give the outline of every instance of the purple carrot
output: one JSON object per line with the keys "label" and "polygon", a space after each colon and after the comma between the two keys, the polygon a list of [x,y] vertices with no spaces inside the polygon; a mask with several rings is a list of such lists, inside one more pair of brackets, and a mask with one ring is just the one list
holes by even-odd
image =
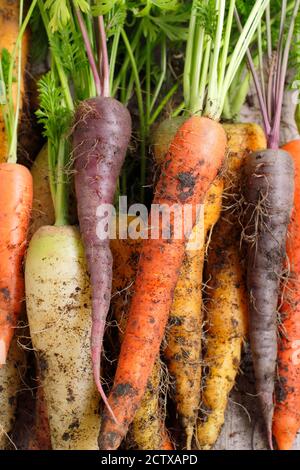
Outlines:
{"label": "purple carrot", "polygon": [[[78,214],[81,233],[84,245],[91,282],[92,296],[92,319],[91,348],[94,378],[96,385],[107,408],[115,420],[114,415],[109,405],[101,383],[101,361],[102,347],[107,315],[110,307],[112,280],[112,271],[113,261],[110,247],[109,238],[104,239],[97,236],[97,209],[104,204],[113,204],[118,180],[131,136],[131,116],[126,107],[118,101],[109,96],[109,68],[104,20],[101,16],[98,21],[100,36],[99,67],[98,71],[81,12],[77,10],[77,16],[91,69],[93,74],[97,92],[99,96],[81,102],[76,111],[73,135],[73,150],[75,162],[75,187],[78,206]],[[102,84],[100,77],[99,71],[102,71]]]}
{"label": "purple carrot", "polygon": [[102,204],[113,204],[118,179],[125,157],[131,134],[131,118],[127,109],[117,100],[107,97],[97,97],[82,102],[77,109],[73,137],[73,149],[75,161],[75,185],[80,226],[92,287],[92,332],[91,339],[92,357],[94,376],[97,387],[106,405],[110,409],[100,381],[101,359],[102,346],[106,320],[110,305],[112,277],[112,256],[109,244],[109,239],[103,240],[97,237],[96,231],[98,221],[96,216],[97,208]]}
{"label": "purple carrot", "polygon": [[294,170],[293,161],[288,153],[282,150],[274,150],[268,149],[248,155],[245,166],[245,180],[244,193],[246,202],[245,215],[245,230],[248,242],[247,257],[247,278],[250,338],[258,397],[260,401],[263,417],[267,428],[269,445],[272,449],[272,423],[274,408],[273,398],[275,381],[277,350],[277,312],[279,288],[284,263],[287,232],[294,200]]}

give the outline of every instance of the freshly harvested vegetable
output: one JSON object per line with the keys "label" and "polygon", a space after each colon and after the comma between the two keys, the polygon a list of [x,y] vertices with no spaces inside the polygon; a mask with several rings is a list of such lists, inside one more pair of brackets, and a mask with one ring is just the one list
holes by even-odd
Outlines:
{"label": "freshly harvested vegetable", "polygon": [[33,194],[32,217],[30,225],[28,238],[31,239],[34,233],[41,227],[45,225],[52,225],[55,221],[55,216],[52,196],[51,193],[49,181],[48,154],[48,149],[46,144],[41,150],[33,164],[31,171],[33,182]]}
{"label": "freshly harvested vegetable", "polygon": [[[205,30],[199,21],[198,31],[202,37],[202,46],[207,48],[207,58],[211,60],[210,75],[207,67],[209,63],[197,49],[197,60],[193,71],[191,57],[194,43],[198,44],[194,34],[197,16],[197,1],[193,5],[190,24],[191,33],[187,44],[185,101],[190,112],[197,113],[205,107],[206,117],[194,115],[179,128],[170,146],[155,193],[154,203],[171,205],[176,202],[182,207],[188,203],[195,208],[197,204],[203,203],[208,190],[224,161],[226,148],[226,137],[223,128],[217,121],[221,115],[224,104],[224,97],[242,60],[251,39],[250,31],[254,31],[268,2],[264,1],[256,1],[246,26],[235,47],[231,60],[227,61],[233,13],[233,8],[228,14],[227,20],[226,37],[222,48],[222,32],[224,24],[225,4],[220,3],[220,10],[216,12],[218,23],[213,49],[212,41],[204,42]],[[122,346],[113,388],[109,398],[117,423],[105,411],[99,438],[100,449],[112,450],[118,448],[122,439],[126,433],[144,393],[147,381],[151,373],[164,333],[180,269],[184,258],[185,242],[191,234],[191,229],[185,236],[175,240],[153,239],[144,240],[126,331]],[[195,80],[193,88],[189,78],[191,74]],[[217,76],[220,63],[222,72]],[[195,226],[196,220],[195,214],[192,221]],[[200,80],[201,70],[204,81]],[[209,79],[215,74],[215,79]],[[204,82],[204,87],[199,85]]]}
{"label": "freshly harvested vegetable", "polygon": [[224,421],[229,393],[234,385],[237,372],[239,368],[243,342],[246,336],[248,321],[247,298],[245,282],[245,266],[240,248],[241,227],[239,221],[241,207],[238,200],[240,194],[241,180],[241,172],[247,155],[251,152],[266,147],[266,140],[262,129],[257,124],[224,124],[228,141],[228,157],[226,170],[223,175],[225,188],[224,192],[222,216],[213,231],[208,249],[208,257],[206,269],[208,284],[207,292],[208,300],[206,307],[206,336],[204,366],[208,371],[203,387],[200,419],[197,428],[196,443],[202,449],[209,449],[215,444]]}
{"label": "freshly harvested vegetable", "polygon": [[[203,286],[202,281],[206,245],[202,244],[197,250],[186,249],[184,258],[175,290],[172,306],[170,311],[168,331],[166,336],[167,342],[165,353],[170,374],[175,380],[175,387],[174,396],[179,417],[186,434],[186,450],[191,450],[192,439],[194,434],[194,429],[200,401],[202,347],[201,336],[203,320],[202,291]],[[223,189],[223,183],[222,179],[217,179],[211,186],[205,199],[204,226],[204,240],[206,240],[209,231],[217,221],[220,215]],[[202,221],[195,226],[193,233],[203,228]]]}
{"label": "freshly harvested vegetable", "polygon": [[89,271],[91,275],[93,316],[92,339],[92,356],[95,381],[104,401],[106,400],[100,380],[100,362],[106,317],[110,306],[112,275],[112,257],[109,245],[109,239],[100,240],[96,234],[98,221],[96,217],[97,209],[102,204],[112,204],[114,199],[118,177],[124,160],[131,135],[131,118],[127,109],[117,100],[104,96],[88,100],[81,103],[76,111],[75,124],[73,135],[73,147],[75,162],[75,185],[78,204],[78,213],[81,232],[84,244]]}
{"label": "freshly harvested vegetable", "polygon": [[[169,316],[169,322],[166,336],[167,346],[164,353],[167,360],[168,368],[174,382],[174,397],[179,418],[186,435],[186,448],[190,451],[200,400],[201,378],[201,345],[201,333],[203,320],[202,303],[202,280],[205,252],[205,242],[208,233],[220,216],[222,203],[223,181],[219,178],[210,186],[205,200],[204,211],[204,224],[203,243],[193,250],[186,249],[184,258],[175,290],[173,301]],[[163,121],[156,131],[153,145],[155,158],[157,162],[162,164],[175,133],[178,128],[184,122],[185,118],[180,117]],[[191,237],[195,236],[197,231],[203,230],[203,223],[202,218],[195,226]]]}
{"label": "freshly harvested vegetable", "polygon": [[287,281],[284,285],[283,298],[283,302],[280,309],[281,317],[280,330],[281,334],[278,347],[278,384],[276,396],[276,406],[274,414],[273,429],[273,433],[279,450],[291,450],[297,433],[300,427],[300,363],[299,359],[300,339],[300,308],[299,304],[300,272],[300,265],[299,261],[300,245],[299,233],[300,227],[300,202],[299,189],[300,167],[300,140],[295,140],[283,146],[283,150],[289,152],[293,159],[295,167],[295,185],[294,206],[291,220],[288,231],[287,248],[287,256],[288,260],[287,269]]}
{"label": "freshly harvested vegetable", "polygon": [[0,166],[0,184],[2,189],[0,199],[0,238],[1,242],[0,249],[0,365],[5,364],[8,351],[21,310],[24,296],[24,283],[22,269],[22,264],[26,246],[27,230],[28,230],[32,200],[32,181],[30,172],[24,166],[12,163],[2,163]]}
{"label": "freshly harvested vegetable", "polygon": [[[268,83],[268,90],[265,92],[264,68],[260,57],[260,69],[261,81],[255,67],[251,54],[248,50],[248,60],[258,95],[268,146],[267,150],[253,153],[246,159],[244,192],[245,198],[245,234],[247,242],[247,278],[250,337],[257,390],[267,431],[270,448],[272,448],[272,423],[274,408],[273,398],[277,355],[277,314],[280,280],[283,270],[287,232],[294,196],[294,171],[292,158],[286,151],[278,149],[279,145],[280,127],[285,80],[287,70],[289,53],[293,36],[295,21],[300,5],[300,0],[295,1],[291,19],[287,22],[286,2],[282,3],[280,27],[276,57]],[[272,37],[268,34],[268,51],[272,51]],[[288,25],[287,35],[285,29],[285,23]]]}
{"label": "freshly harvested vegetable", "polygon": [[91,327],[90,288],[83,249],[78,230],[68,225],[57,227],[43,226],[33,237],[29,246],[26,261],[26,293],[27,311],[32,341],[38,360],[43,388],[48,409],[52,446],[54,450],[90,450],[97,449],[97,435],[99,431],[99,401],[97,391],[93,381],[92,367],[89,342]]}
{"label": "freshly harvested vegetable", "polygon": [[[0,57],[2,57],[3,64],[3,68],[5,68],[5,64],[9,59],[9,54],[13,56],[15,50],[19,33],[20,19],[20,11],[22,8],[22,2],[7,0],[0,0],[0,29],[1,33],[0,40]],[[17,108],[19,100],[18,95],[20,91],[21,99],[21,103],[20,108],[22,108],[24,93],[24,79],[28,53],[29,42],[27,32],[25,32],[22,38],[22,49],[20,52],[21,62],[20,60],[21,69],[21,73],[17,80],[14,80],[11,85],[11,94],[10,98],[14,111]],[[9,149],[9,138],[5,129],[5,118],[0,108],[0,163],[3,163],[7,161]],[[18,62],[19,52],[16,50],[15,59],[15,67]]]}
{"label": "freshly harvested vegetable", "polygon": [[[101,205],[113,203],[118,180],[131,136],[131,117],[126,107],[118,101],[109,97],[109,68],[103,19],[100,17],[100,28],[103,65],[103,81],[101,87],[98,72],[94,70],[95,84],[99,83],[98,96],[81,102],[76,111],[73,135],[73,150],[75,162],[75,186],[78,205],[78,213],[80,228],[85,249],[86,257],[91,280],[92,296],[92,327],[91,344],[93,367],[95,382],[105,404],[109,407],[101,382],[100,377],[102,346],[106,319],[110,305],[112,278],[112,266],[113,262],[109,244],[109,238],[101,239],[97,234],[97,210]],[[76,10],[86,47],[91,63],[93,63],[93,59],[90,54],[91,47],[80,11]]]}
{"label": "freshly harvested vegetable", "polygon": [[[148,381],[146,390],[135,416],[132,425],[131,435],[132,439],[139,450],[156,450],[163,449],[167,445],[172,446],[169,441],[162,417],[160,402],[161,398],[160,394],[161,382],[161,366],[159,356],[156,361],[151,375]],[[136,274],[142,243],[142,239],[130,239],[122,240],[118,238],[111,240],[111,247],[114,263],[112,290],[113,288],[112,307],[114,316],[117,320],[121,341],[123,338],[126,326],[131,297],[133,293],[133,286]],[[130,217],[127,222],[131,222]]]}
{"label": "freshly harvested vegetable", "polygon": [[277,356],[277,310],[280,280],[283,269],[287,231],[293,203],[294,191],[294,173],[293,162],[289,154],[282,150],[274,150],[270,150],[253,153],[246,161],[245,172],[245,196],[247,207],[245,212],[246,224],[245,231],[248,242],[247,271],[248,300],[250,323],[250,336],[258,396],[261,402],[264,419],[267,426],[270,448],[272,443],[271,436],[273,409],[273,398],[276,362]]}
{"label": "freshly harvested vegetable", "polygon": [[26,247],[26,242],[32,203],[32,180],[30,172],[24,167],[17,163],[17,136],[21,91],[21,65],[19,60],[18,66],[17,101],[15,105],[13,98],[13,71],[15,66],[17,54],[21,57],[23,35],[36,2],[33,1],[23,22],[23,2],[21,3],[19,19],[19,32],[12,55],[2,53],[0,64],[0,79],[2,83],[1,109],[5,125],[5,131],[9,149],[5,155],[1,155],[1,160],[7,160],[7,163],[0,163],[0,185],[1,189],[0,202],[0,238],[1,242],[0,249],[0,366],[6,363],[7,355],[21,309],[24,293],[24,284],[22,270],[22,262]]}
{"label": "freshly harvested vegetable", "polygon": [[25,374],[26,366],[26,362],[24,350],[20,346],[17,341],[17,336],[15,336],[12,342],[5,367],[0,368],[0,450],[4,450],[7,446],[9,442],[9,434],[13,427],[14,423],[17,404],[17,393],[22,387],[22,380]]}

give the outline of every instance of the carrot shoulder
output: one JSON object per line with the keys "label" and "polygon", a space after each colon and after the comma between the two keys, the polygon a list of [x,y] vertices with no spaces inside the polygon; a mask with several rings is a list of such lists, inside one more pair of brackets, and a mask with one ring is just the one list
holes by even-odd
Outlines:
{"label": "carrot shoulder", "polygon": [[[109,402],[119,423],[114,422],[105,411],[99,441],[100,449],[116,449],[125,435],[132,420],[145,390],[148,378],[151,372],[162,341],[174,293],[185,251],[185,238],[153,239],[144,240],[128,322],[120,355],[113,388],[109,398]],[[187,203],[194,207],[204,201],[205,196],[221,165],[225,156],[226,144],[226,135],[221,125],[207,118],[193,116],[180,127],[171,144],[155,193],[154,204],[178,205],[183,208]],[[194,225],[196,220],[194,215]]]}

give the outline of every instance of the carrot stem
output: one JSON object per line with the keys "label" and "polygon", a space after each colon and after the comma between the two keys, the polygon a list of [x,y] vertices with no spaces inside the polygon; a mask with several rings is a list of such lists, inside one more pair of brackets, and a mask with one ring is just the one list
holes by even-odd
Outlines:
{"label": "carrot stem", "polygon": [[[249,49],[247,49],[246,53],[248,64],[252,74],[254,83],[256,90],[262,114],[263,122],[265,130],[266,135],[268,135],[270,131],[271,127],[271,122],[270,124],[267,108],[266,102],[265,102],[258,74],[257,74],[253,59],[251,53]],[[235,8],[235,15],[238,26],[241,32],[242,30],[242,26],[239,15]]]}
{"label": "carrot stem", "polygon": [[160,92],[164,81],[166,77],[167,69],[167,55],[166,40],[166,36],[164,36],[162,40],[161,49],[161,70],[162,70],[159,81],[158,82],[153,95],[150,106],[150,111],[152,111],[155,105]]}
{"label": "carrot stem", "polygon": [[[53,53],[53,55],[56,67],[60,80],[64,95],[67,107],[70,111],[74,111],[74,105],[72,96],[70,90],[67,77],[64,68],[58,55]],[[44,25],[51,46],[53,39],[53,35],[50,30],[49,25],[49,19],[45,9],[44,4],[42,0],[37,0],[39,8]]]}
{"label": "carrot stem", "polygon": [[140,126],[141,150],[141,160],[140,173],[141,195],[141,201],[143,202],[144,198],[146,175],[146,141],[145,143],[146,135],[146,123],[145,119],[143,99],[141,85],[138,71],[137,66],[133,52],[125,30],[122,28],[121,32],[122,38],[128,54],[129,60],[130,60],[135,79],[136,90],[137,100],[139,110]]}
{"label": "carrot stem", "polygon": [[58,156],[57,163],[56,187],[55,208],[55,216],[56,214],[55,226],[61,226],[68,225],[68,185],[66,181],[67,177],[65,169],[66,163],[66,155],[69,155],[66,151],[66,146],[67,144],[64,137],[59,140]]}
{"label": "carrot stem", "polygon": [[282,64],[281,69],[277,72],[280,73],[280,81],[278,93],[278,97],[275,104],[275,109],[276,109],[274,121],[273,128],[270,135],[268,140],[269,148],[277,149],[279,145],[280,135],[280,124],[282,112],[282,108],[284,93],[285,81],[287,70],[288,65],[289,53],[292,41],[294,30],[296,18],[299,10],[300,4],[300,0],[296,0],[289,28],[284,51],[283,54]]}
{"label": "carrot stem", "polygon": [[82,35],[86,51],[90,65],[93,75],[96,88],[96,92],[98,96],[101,96],[102,92],[100,77],[98,72],[97,67],[90,42],[85,24],[80,10],[77,8],[75,8],[75,12],[78,20],[79,25]]}
{"label": "carrot stem", "polygon": [[[163,99],[161,101],[159,105],[156,109],[155,111],[150,118],[149,123],[150,126],[155,122],[159,115],[163,110],[168,102],[169,102],[171,98],[177,90],[179,86],[179,84],[177,83],[173,85],[173,86]],[[179,113],[181,110],[180,108],[180,110]]]}
{"label": "carrot stem", "polygon": [[117,53],[119,45],[120,37],[121,33],[121,29],[122,28],[118,27],[113,39],[113,41],[110,56],[110,66],[109,64],[110,70],[110,92],[111,96],[115,96],[114,95],[115,90],[113,89],[114,81],[114,76],[116,63]]}
{"label": "carrot stem", "polygon": [[[100,37],[101,58],[102,68],[102,93],[104,97],[110,96],[110,74],[108,54],[107,47],[107,42],[105,29],[103,16],[98,16],[98,22]],[[100,62],[100,56],[99,59]]]}
{"label": "carrot stem", "polygon": [[[19,23],[20,27],[19,32],[11,58],[9,70],[7,87],[8,89],[8,107],[10,116],[7,120],[7,124],[10,121],[8,136],[10,139],[9,152],[7,161],[11,163],[16,163],[17,159],[17,132],[20,106],[21,92],[20,88],[21,76],[21,62],[22,40],[25,31],[37,2],[37,0],[33,0],[24,20],[22,22],[24,6],[24,1],[20,0],[20,6]],[[12,96],[13,70],[17,55],[17,51],[19,53],[18,62],[18,79],[17,98],[16,109],[14,112],[14,106]]]}

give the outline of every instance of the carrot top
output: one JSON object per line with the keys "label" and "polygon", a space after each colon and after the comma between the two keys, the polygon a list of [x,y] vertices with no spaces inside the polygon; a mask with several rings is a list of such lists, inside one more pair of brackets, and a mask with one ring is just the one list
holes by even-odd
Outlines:
{"label": "carrot top", "polygon": [[184,75],[184,96],[186,111],[207,116],[215,120],[220,120],[228,91],[237,73],[262,16],[270,0],[256,0],[248,15],[246,23],[232,50],[231,45],[234,15],[237,0],[230,0],[228,7],[223,0],[205,0],[201,2],[193,0],[187,45]]}
{"label": "carrot top", "polygon": [[[287,0],[281,1],[279,29],[276,31],[274,43],[274,31],[272,30],[271,9],[269,4],[266,10],[265,25],[267,41],[266,42],[266,50],[268,61],[268,67],[264,67],[263,55],[262,26],[261,22],[259,23],[257,40],[258,62],[257,68],[249,48],[247,51],[247,56],[248,64],[252,74],[258,98],[269,149],[278,149],[280,137],[280,126],[285,85],[289,59],[290,50],[291,50],[296,20],[299,12],[300,4],[300,0],[296,0],[288,3]],[[242,25],[237,11],[235,11],[236,17],[240,30],[242,29]],[[267,68],[268,77],[266,77],[266,70]],[[291,16],[287,15],[291,12]]]}
{"label": "carrot top", "polygon": [[[19,32],[13,52],[11,54],[5,49],[1,51],[0,64],[0,78],[1,82],[0,93],[0,105],[2,109],[3,116],[9,147],[9,152],[7,161],[11,163],[16,163],[17,159],[17,135],[19,118],[21,95],[21,75],[22,65],[21,61],[22,55],[22,39],[26,28],[36,5],[37,0],[33,0],[23,22],[24,6],[24,0],[20,0],[19,9],[19,23],[20,27]],[[15,80],[17,83],[17,102],[15,105],[13,98],[12,85]],[[16,71],[16,77],[14,74]]]}

